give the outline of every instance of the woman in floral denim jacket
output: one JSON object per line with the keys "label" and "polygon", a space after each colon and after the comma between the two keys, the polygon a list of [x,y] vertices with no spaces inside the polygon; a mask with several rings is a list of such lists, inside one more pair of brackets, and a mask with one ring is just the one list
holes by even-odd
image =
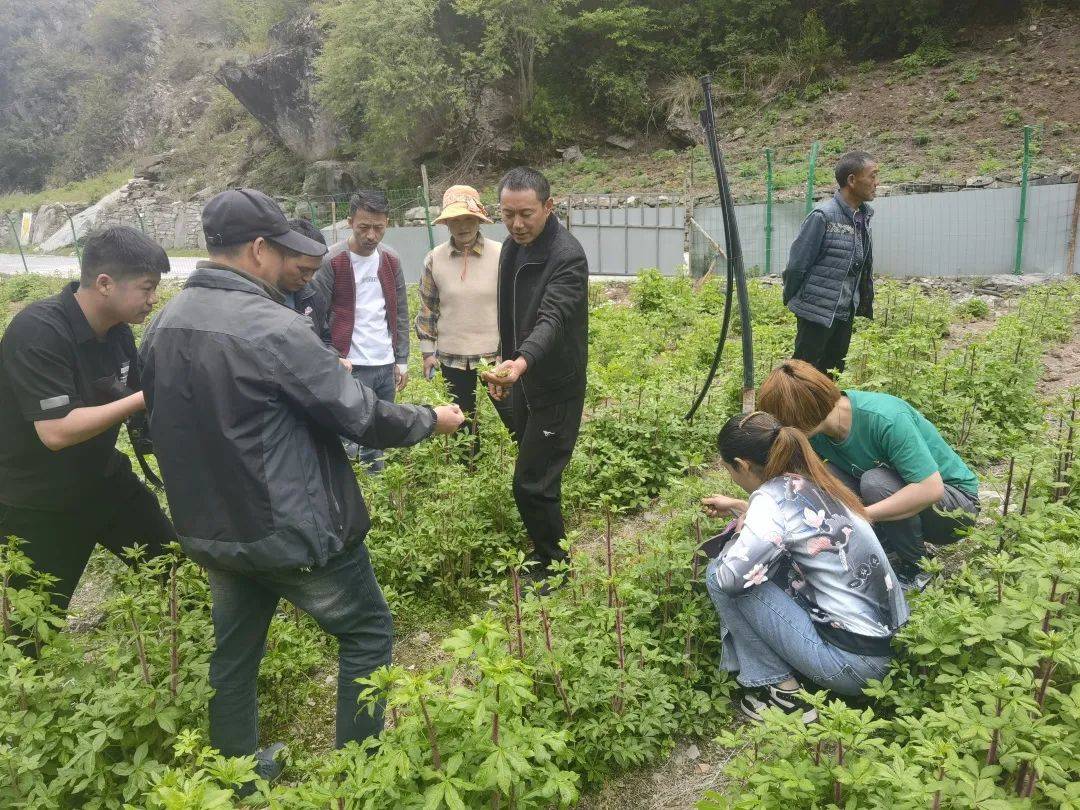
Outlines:
{"label": "woman in floral denim jacket", "polygon": [[[807,723],[816,718],[816,711],[797,697],[800,676],[841,695],[857,695],[870,679],[881,679],[891,665],[891,636],[907,621],[908,609],[894,573],[857,497],[828,472],[800,430],[781,426],[771,415],[760,412],[730,419],[719,434],[720,456],[733,481],[751,494],[748,502],[718,495],[705,499],[705,510],[714,516],[727,511],[741,516],[738,533],[707,569],[707,586],[723,625],[723,668],[734,673],[744,689],[737,706],[748,719],[759,720],[761,711],[770,706],[801,715]],[[769,577],[790,562],[790,585],[785,589]]]}

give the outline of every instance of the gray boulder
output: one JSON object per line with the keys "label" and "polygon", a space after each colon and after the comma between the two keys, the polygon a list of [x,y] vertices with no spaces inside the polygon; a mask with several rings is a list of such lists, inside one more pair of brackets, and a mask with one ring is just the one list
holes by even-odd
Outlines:
{"label": "gray boulder", "polygon": [[347,194],[356,190],[358,186],[353,165],[344,161],[324,160],[315,162],[307,167],[303,183],[302,190],[304,196],[314,197]]}
{"label": "gray boulder", "polygon": [[263,126],[278,141],[295,154],[311,163],[332,157],[341,144],[342,134],[335,123],[316,103],[312,92],[316,82],[314,61],[322,46],[322,35],[313,13],[275,26],[271,31],[271,50],[262,56],[226,63],[217,70],[216,77]]}

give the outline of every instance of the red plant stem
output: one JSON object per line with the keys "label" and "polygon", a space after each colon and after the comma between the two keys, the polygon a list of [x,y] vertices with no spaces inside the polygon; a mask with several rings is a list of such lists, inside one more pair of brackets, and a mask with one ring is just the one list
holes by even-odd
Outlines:
{"label": "red plant stem", "polygon": [[620,669],[625,671],[626,667],[625,660],[625,652],[623,634],[623,618],[621,602],[616,593],[616,598],[615,611],[616,609],[615,624],[616,634],[618,650],[619,664]]}
{"label": "red plant stem", "polygon": [[1004,498],[1002,515],[1007,517],[1013,485],[1013,481],[1015,462],[1015,456],[1011,456],[1009,464],[1006,489]]}
{"label": "red plant stem", "polygon": [[692,525],[695,541],[695,547],[693,561],[692,577],[696,583],[699,571],[699,561],[700,551],[702,544],[702,535],[700,522],[700,518],[695,518]]}
{"label": "red plant stem", "polygon": [[518,651],[518,658],[524,659],[523,626],[521,608],[521,586],[520,577],[516,568],[511,567],[511,574],[515,615],[516,634]]}
{"label": "red plant stem", "polygon": [[[1050,621],[1052,616],[1051,609],[1047,609],[1044,616],[1041,628],[1042,632],[1046,633],[1049,631]],[[1052,577],[1052,585],[1049,597],[1049,602],[1055,602],[1057,598],[1057,592],[1058,580],[1056,577]]]}
{"label": "red plant stem", "polygon": [[[986,761],[986,765],[995,765],[998,761],[998,751],[1000,736],[1000,730],[996,727],[992,733],[991,740]],[[996,701],[996,706],[995,717],[1000,717],[1002,713],[1003,707],[1000,696]]]}
{"label": "red plant stem", "polygon": [[428,711],[426,705],[423,695],[419,695],[419,703],[424,721],[429,742],[432,749],[433,763],[436,770],[442,770],[442,761],[435,730]]}
{"label": "red plant stem", "polygon": [[545,640],[545,645],[550,656],[554,682],[556,689],[559,694],[564,706],[567,716],[572,716],[573,712],[569,703],[568,696],[562,683],[561,676],[554,657],[553,645],[550,620],[541,600],[540,615],[543,627]]}
{"label": "red plant stem", "polygon": [[397,708],[394,706],[390,706],[390,712],[392,721],[395,727],[399,726],[399,714]]}
{"label": "red plant stem", "polygon": [[[1002,573],[997,579],[997,600],[998,604],[1002,603],[1003,599],[1003,579],[1004,575]],[[1000,545],[999,548],[1000,551]]]}
{"label": "red plant stem", "polygon": [[134,634],[137,651],[141,667],[143,679],[147,685],[151,685],[149,670],[143,640],[141,635],[141,631],[133,610],[129,610],[129,618]]}
{"label": "red plant stem", "polygon": [[[499,743],[499,713],[497,708],[493,713],[492,726],[492,743],[497,746]],[[500,687],[496,685],[495,694],[496,707],[498,706],[500,690]]]}
{"label": "red plant stem", "polygon": [[174,561],[170,569],[169,586],[169,608],[171,625],[170,630],[170,689],[172,697],[176,698],[178,692],[179,670],[178,637],[179,622],[178,617],[177,578],[177,566]]}
{"label": "red plant stem", "polygon": [[607,586],[608,608],[613,607],[615,599],[613,574],[614,568],[614,564],[612,542],[612,525],[610,508],[605,505],[605,518],[606,522],[605,539],[605,543],[607,574]]}
{"label": "red plant stem", "polygon": [[1025,791],[1029,765],[1028,761],[1022,761],[1016,775],[1016,785],[1015,792],[1018,797],[1023,797]]}
{"label": "red plant stem", "polygon": [[1026,513],[1031,482],[1033,476],[1034,462],[1033,460],[1025,483],[1020,513],[1021,516],[1025,515]]}
{"label": "red plant stem", "polygon": [[815,766],[820,766],[821,762],[821,756],[823,741],[819,739],[815,745],[814,756],[814,762]]}
{"label": "red plant stem", "polygon": [[[941,802],[941,792],[940,788],[934,793],[934,798],[932,804],[932,810],[940,810]],[[938,768],[937,778],[939,781],[943,778],[944,772],[944,767],[943,765]]]}
{"label": "red plant stem", "polygon": [[943,380],[942,387],[942,394],[944,397],[947,393],[947,388],[949,372],[949,368],[947,365],[944,370]]}
{"label": "red plant stem", "polygon": [[1029,775],[1026,788],[1024,793],[1024,797],[1032,797],[1035,787],[1038,775],[1037,770],[1033,767],[1029,769]]}
{"label": "red plant stem", "polygon": [[[839,780],[834,779],[833,790],[833,802],[840,807],[842,799],[842,786]],[[844,762],[844,750],[842,740],[837,740],[837,766],[843,766]]]}
{"label": "red plant stem", "polygon": [[1045,660],[1043,666],[1043,674],[1036,696],[1036,703],[1041,710],[1044,703],[1047,690],[1053,673],[1056,669],[1057,664],[1049,660]]}
{"label": "red plant stem", "polygon": [[692,638],[692,628],[688,626],[684,648],[684,678],[689,678],[691,673]]}
{"label": "red plant stem", "polygon": [[504,627],[507,633],[507,640],[508,654],[512,656],[514,655],[514,648],[512,639],[513,635],[511,631],[509,618],[504,616]]}
{"label": "red plant stem", "polygon": [[9,572],[5,571],[0,589],[0,618],[2,618],[2,627],[5,639],[12,634],[12,630],[10,616],[10,603],[7,597],[7,593],[9,586],[10,576]]}

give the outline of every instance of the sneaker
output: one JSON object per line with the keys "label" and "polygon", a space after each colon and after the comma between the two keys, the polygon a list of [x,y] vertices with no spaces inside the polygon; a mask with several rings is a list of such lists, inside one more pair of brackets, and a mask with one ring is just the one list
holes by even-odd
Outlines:
{"label": "sneaker", "polygon": [[895,570],[898,583],[905,594],[924,591],[927,586],[932,579],[932,575],[917,569],[912,569],[908,570]]}
{"label": "sneaker", "polygon": [[757,723],[763,720],[762,712],[769,708],[776,708],[788,715],[800,716],[803,723],[808,724],[816,721],[818,716],[817,709],[800,697],[797,690],[787,691],[771,685],[744,689],[737,703],[738,712],[749,721]]}

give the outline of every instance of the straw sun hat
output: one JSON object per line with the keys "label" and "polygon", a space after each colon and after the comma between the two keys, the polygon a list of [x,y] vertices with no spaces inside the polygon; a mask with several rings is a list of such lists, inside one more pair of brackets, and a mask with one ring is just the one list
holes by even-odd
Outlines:
{"label": "straw sun hat", "polygon": [[486,223],[492,223],[483,205],[480,201],[479,193],[472,187],[464,185],[455,185],[447,189],[443,196],[442,210],[434,223],[440,223],[453,218],[465,216],[473,216]]}

